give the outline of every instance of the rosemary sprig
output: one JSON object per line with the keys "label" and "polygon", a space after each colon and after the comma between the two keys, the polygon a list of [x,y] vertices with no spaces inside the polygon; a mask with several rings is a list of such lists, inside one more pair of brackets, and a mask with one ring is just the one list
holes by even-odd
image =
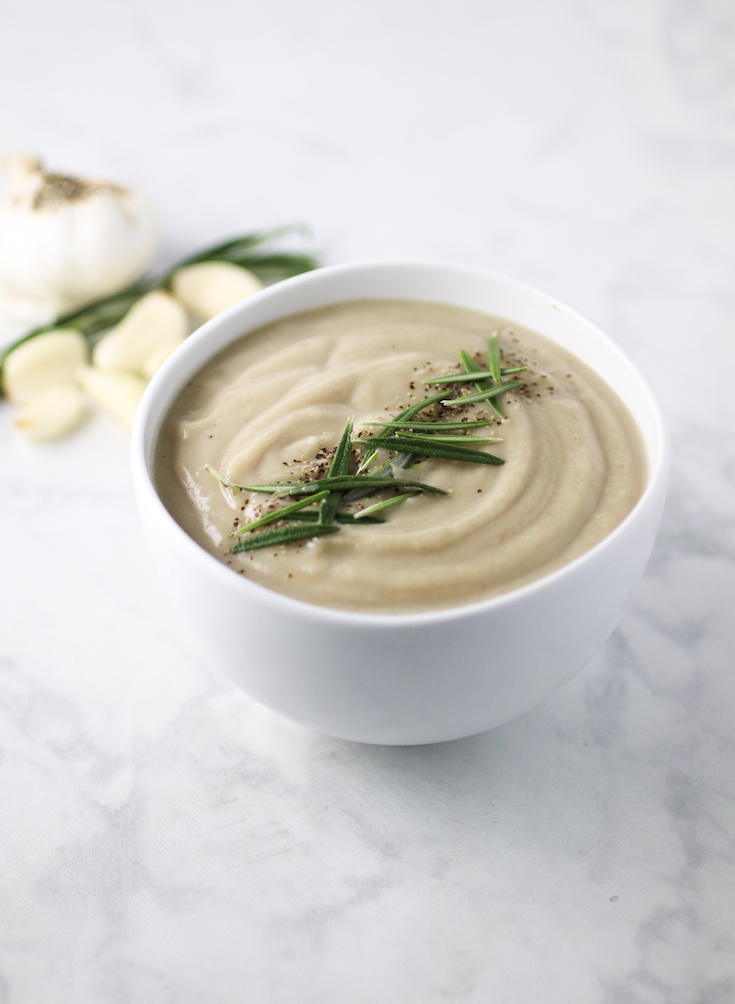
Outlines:
{"label": "rosemary sprig", "polygon": [[488,400],[492,403],[495,398],[500,395],[514,389],[522,384],[522,381],[512,381],[512,382],[495,387],[483,392],[454,399],[448,399],[441,402],[448,407],[453,407],[476,402]]}
{"label": "rosemary sprig", "polygon": [[[289,520],[305,522],[317,522],[319,514],[315,511],[307,510],[303,510],[297,513],[293,513],[285,518]],[[350,513],[338,511],[335,516],[336,523],[351,524],[356,523],[356,515]],[[360,520],[361,523],[370,524],[384,524],[385,520],[369,516]]]}
{"label": "rosemary sprig", "polygon": [[[351,456],[351,440],[354,422],[354,417],[349,417],[339,442],[328,473],[330,477],[348,476]],[[337,509],[342,497],[342,491],[331,491],[321,503],[319,511],[319,523],[323,525],[330,525],[334,522]]]}
{"label": "rosemary sprig", "polygon": [[[500,438],[496,437],[480,437],[464,435],[445,435],[438,433],[431,433],[430,438],[432,442],[442,442],[464,444],[470,443],[472,446],[494,444],[504,441]],[[419,433],[407,431],[401,434],[402,438],[411,439],[415,437],[425,438]]]}
{"label": "rosemary sprig", "polygon": [[491,426],[496,423],[492,418],[488,420],[448,422],[425,422],[420,420],[416,422],[395,422],[367,421],[362,424],[368,426],[381,426],[390,429],[407,430],[447,430],[481,428]]}
{"label": "rosemary sprig", "polygon": [[395,506],[404,502],[409,498],[414,497],[421,492],[412,491],[388,498],[380,501],[355,514],[354,519],[355,522],[369,519],[376,512]]}
{"label": "rosemary sprig", "polygon": [[292,525],[260,532],[239,541],[233,546],[232,550],[235,554],[262,548],[286,544],[323,535],[339,532],[339,527],[335,525],[324,526],[317,523],[313,525],[296,526]]}
{"label": "rosemary sprig", "polygon": [[[325,491],[315,496],[311,496],[266,514],[253,522],[239,527],[229,536],[234,537],[240,536],[257,528],[286,518],[290,515],[322,499],[326,499],[329,495],[329,492]],[[319,514],[315,513],[315,517]]]}
{"label": "rosemary sprig", "polygon": [[[276,497],[303,496],[302,500],[275,510],[229,535],[242,538],[233,546],[233,553],[311,538],[339,531],[338,523],[385,522],[374,514],[403,503],[410,497],[426,492],[447,495],[446,491],[426,483],[390,476],[379,476],[384,470],[410,467],[416,457],[434,457],[462,462],[489,465],[504,465],[503,459],[476,448],[503,441],[497,438],[467,435],[468,429],[492,426],[495,420],[479,420],[468,422],[412,421],[420,412],[437,403],[454,407],[479,401],[489,401],[504,418],[496,397],[521,385],[521,380],[500,382],[507,373],[519,373],[527,367],[501,368],[496,331],[489,342],[487,371],[481,370],[469,353],[463,350],[459,354],[466,373],[423,381],[430,384],[475,383],[478,393],[447,399],[445,389],[408,407],[391,421],[364,423],[381,428],[372,440],[353,439],[354,417],[348,419],[326,476],[313,481],[258,484],[238,484],[223,476],[208,464],[204,466],[223,486],[235,491],[268,493]],[[387,487],[395,492],[354,515],[337,511],[341,502],[373,495]],[[396,454],[373,474],[364,473],[381,448]],[[349,474],[353,444],[368,447],[355,475]],[[288,526],[252,534],[252,530],[280,520],[302,522],[305,526]],[[318,502],[318,511],[308,507]],[[462,434],[447,434],[449,429]]]}
{"label": "rosemary sprig", "polygon": [[119,324],[131,308],[141,297],[155,289],[169,289],[175,272],[182,267],[207,261],[227,261],[251,269],[266,285],[319,267],[318,259],[310,254],[283,252],[262,252],[258,250],[263,244],[302,227],[286,227],[275,230],[256,232],[216,244],[180,261],[163,275],[156,277],[144,277],[120,291],[94,301],[60,316],[51,323],[33,329],[0,352],[0,379],[6,358],[16,348],[30,339],[59,328],[74,327],[93,345],[100,335]]}
{"label": "rosemary sprig", "polygon": [[266,284],[317,268],[319,264],[315,256],[302,253],[278,252],[262,253],[256,249],[269,242],[296,231],[306,232],[306,228],[300,225],[277,228],[269,231],[259,231],[219,243],[194,254],[179,262],[158,281],[161,288],[170,288],[174,274],[180,268],[195,264],[214,261],[223,261],[239,265],[252,271]]}
{"label": "rosemary sprig", "polygon": [[[412,405],[397,415],[391,424],[404,424],[425,408],[442,400],[445,392],[441,392],[433,396],[424,399]],[[359,466],[357,473],[365,470],[377,455],[380,448],[389,448],[382,441],[388,439],[391,435],[391,429],[386,428],[375,436],[371,441],[373,449],[368,451]],[[375,445],[380,442],[380,446]]]}
{"label": "rosemary sprig", "polygon": [[392,489],[415,488],[432,493],[446,495],[445,491],[432,485],[406,479],[395,479],[391,477],[375,477],[368,475],[353,475],[331,478],[326,478],[304,484],[283,483],[279,485],[261,486],[244,486],[246,490],[257,491],[268,490],[277,495],[287,495],[312,494],[327,488],[331,491],[348,491],[353,488],[370,487],[377,490],[384,489]]}
{"label": "rosemary sprig", "polygon": [[471,449],[442,442],[439,437],[429,436],[425,437],[414,436],[410,438],[396,437],[390,440],[390,448],[424,456],[431,456],[449,460],[494,465],[503,465],[505,460],[479,450]]}
{"label": "rosemary sprig", "polygon": [[248,485],[235,483],[225,478],[210,465],[204,465],[205,469],[225,487],[242,491],[274,494],[280,497],[291,495],[314,495],[326,489],[330,491],[345,491],[358,487],[371,487],[377,490],[382,489],[415,488],[433,493],[444,495],[448,493],[434,486],[406,479],[395,479],[387,477],[378,477],[367,475],[352,475],[333,477],[327,477],[309,482],[288,482]]}
{"label": "rosemary sprig", "polygon": [[[480,372],[480,368],[469,353],[464,350],[460,350],[460,359],[465,368],[465,372],[475,374]],[[490,389],[490,385],[486,378],[476,378],[475,381],[478,392],[482,392]],[[505,416],[498,401],[491,398],[490,401],[492,407],[501,418],[505,420]]]}
{"label": "rosemary sprig", "polygon": [[[422,381],[424,384],[431,385],[462,383],[473,382],[479,379],[495,379],[494,371],[488,370],[484,371],[478,371],[469,375],[467,372],[459,374],[453,374]],[[527,366],[520,366],[500,370],[501,376],[511,375],[526,370]]]}
{"label": "rosemary sprig", "polygon": [[498,333],[496,330],[492,335],[489,341],[488,354],[488,366],[495,384],[501,384],[501,366],[500,349],[498,341]]}

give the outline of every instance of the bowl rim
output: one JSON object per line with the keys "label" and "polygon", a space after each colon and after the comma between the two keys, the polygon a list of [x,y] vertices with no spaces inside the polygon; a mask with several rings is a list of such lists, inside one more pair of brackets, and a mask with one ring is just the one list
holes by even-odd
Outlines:
{"label": "bowl rim", "polygon": [[[263,603],[272,602],[274,610],[302,618],[310,617],[341,626],[387,629],[418,627],[477,617],[491,611],[498,611],[553,588],[555,584],[592,562],[605,550],[614,547],[617,541],[666,488],[670,457],[670,438],[659,402],[648,381],[624,351],[597,323],[565,301],[521,280],[478,267],[431,259],[369,259],[327,266],[295,276],[269,286],[222,312],[201,326],[168,358],[149,383],[137,411],[131,438],[131,462],[138,505],[148,503],[172,539],[206,575],[219,576],[225,587],[241,591],[244,602],[251,596]],[[345,610],[315,604],[283,594],[240,575],[198,544],[171,515],[156,490],[146,450],[150,424],[159,399],[168,389],[167,376],[183,356],[190,355],[220,327],[254,302],[277,297],[286,290],[320,281],[323,276],[390,268],[437,269],[501,283],[519,292],[548,298],[553,304],[575,316],[591,329],[625,365],[638,382],[648,399],[658,451],[649,467],[646,486],[633,508],[615,528],[592,547],[561,567],[522,586],[488,598],[423,612],[379,613]],[[258,324],[215,349],[188,378],[236,340],[263,325]],[[168,409],[159,414],[150,442],[155,442]],[[169,408],[183,387],[183,382],[169,402]],[[631,415],[642,436],[642,431],[637,415]],[[285,318],[299,309],[279,315]]]}

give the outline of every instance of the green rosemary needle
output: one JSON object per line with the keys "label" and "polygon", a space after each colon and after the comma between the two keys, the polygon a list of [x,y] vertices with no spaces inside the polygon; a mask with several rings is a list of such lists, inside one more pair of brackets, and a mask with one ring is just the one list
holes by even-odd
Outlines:
{"label": "green rosemary needle", "polygon": [[[302,510],[296,513],[293,513],[285,517],[287,520],[317,523],[319,514],[318,512],[309,510]],[[355,523],[355,515],[345,512],[338,511],[335,516],[336,523],[351,524]],[[361,523],[368,524],[384,524],[385,520],[369,516],[360,520]]]}
{"label": "green rosemary needle", "polygon": [[[396,416],[391,425],[404,424],[425,408],[441,401],[445,392],[440,393],[424,399],[412,405]],[[360,465],[357,472],[359,474],[366,469],[376,456],[379,448],[389,448],[382,441],[388,439],[391,434],[391,429],[386,428],[375,436],[371,441],[373,448],[367,452]]]}
{"label": "green rosemary needle", "polygon": [[380,501],[355,514],[354,519],[355,523],[359,520],[368,519],[376,512],[395,506],[405,501],[409,498],[414,497],[421,493],[413,491],[400,494]]}
{"label": "green rosemary needle", "polygon": [[[424,380],[423,383],[427,385],[442,385],[460,383],[474,382],[479,379],[495,379],[494,374],[491,370],[485,370],[472,373],[451,374],[446,376]],[[501,370],[501,376],[511,375],[526,370],[527,366],[519,366]]]}
{"label": "green rosemary needle", "polygon": [[[329,470],[329,476],[332,477],[348,475],[352,450],[351,440],[354,422],[354,417],[349,417],[341,437]],[[332,490],[321,503],[319,511],[319,523],[323,525],[330,525],[334,522],[337,509],[342,497],[342,492]]]}
{"label": "green rosemary needle", "polygon": [[487,400],[491,401],[498,396],[516,388],[522,385],[522,381],[513,381],[480,393],[467,396],[463,396],[455,399],[448,399],[441,402],[448,407],[454,407],[466,404]]}
{"label": "green rosemary needle", "polygon": [[501,384],[501,368],[500,349],[498,341],[498,331],[494,331],[489,341],[488,354],[488,366],[493,380],[495,384]]}
{"label": "green rosemary needle", "polygon": [[[427,430],[431,431],[438,430],[457,430],[488,427],[496,424],[494,419],[478,421],[438,422],[425,422],[420,420],[415,422],[391,422],[367,421],[362,424],[368,426],[379,426],[396,430]],[[365,443],[364,439],[359,441]]]}
{"label": "green rosemary needle", "polygon": [[236,554],[252,550],[300,541],[327,534],[339,532],[340,528],[336,525],[325,526],[318,524],[298,526],[288,526],[262,531],[239,541],[232,547],[232,552]]}
{"label": "green rosemary needle", "polygon": [[330,493],[327,490],[314,496],[307,496],[306,498],[266,514],[253,522],[239,527],[229,536],[234,537],[240,536],[257,528],[285,518],[309,505],[328,497]]}
{"label": "green rosemary needle", "polygon": [[[480,437],[464,435],[445,435],[437,433],[431,433],[429,438],[433,442],[441,442],[463,444],[468,444],[473,446],[482,445],[494,444],[504,441],[500,438],[496,437]],[[422,434],[408,431],[401,433],[402,438],[411,439]]]}
{"label": "green rosemary needle", "polygon": [[280,497],[292,495],[313,495],[325,490],[334,491],[347,491],[353,488],[371,487],[377,491],[381,489],[413,488],[444,495],[448,493],[435,486],[405,479],[395,479],[388,477],[376,477],[368,475],[353,475],[334,477],[327,477],[310,482],[287,482],[247,485],[234,483],[224,478],[209,465],[204,467],[222,484],[226,487],[247,492],[256,492],[273,494]]}
{"label": "green rosemary needle", "polygon": [[[503,465],[505,461],[495,456],[476,449],[472,449],[441,442],[440,438],[432,436],[423,437],[415,436],[411,438],[397,437],[389,441],[391,449],[410,452],[424,456],[431,456],[443,459],[474,463],[493,465]],[[408,484],[404,480],[402,484]]]}
{"label": "green rosemary needle", "polygon": [[[465,368],[466,372],[474,374],[480,372],[480,368],[475,362],[471,355],[465,350],[460,350],[460,359]],[[490,389],[490,385],[486,378],[476,378],[475,382],[478,392],[486,391]],[[490,403],[493,408],[502,419],[506,419],[499,402],[491,398]]]}

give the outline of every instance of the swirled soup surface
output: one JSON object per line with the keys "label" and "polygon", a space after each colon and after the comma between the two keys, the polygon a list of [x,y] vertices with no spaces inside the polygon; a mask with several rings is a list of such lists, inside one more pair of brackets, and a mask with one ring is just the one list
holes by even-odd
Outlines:
{"label": "swirled soup surface", "polygon": [[[611,389],[585,365],[554,343],[505,319],[441,304],[394,300],[357,300],[289,316],[243,337],[205,366],[179,395],[164,423],[156,450],[155,475],[159,494],[175,519],[203,547],[237,572],[264,586],[314,604],[365,612],[417,612],[469,603],[514,589],[566,564],[608,535],[633,507],[642,492],[645,474],[644,448],[629,412]],[[271,496],[226,490],[204,467],[209,464],[232,482],[251,484],[323,476],[348,418],[354,415],[356,434],[375,435],[367,421],[387,419],[438,389],[422,383],[430,377],[460,371],[459,350],[468,350],[483,368],[487,363],[488,337],[498,329],[504,367],[527,364],[522,386],[500,398],[506,420],[468,434],[503,437],[499,444],[477,447],[504,459],[503,467],[428,458],[403,475],[447,489],[450,495],[420,495],[382,513],[383,525],[345,525],[331,536],[233,555],[231,532],[275,505]],[[481,419],[495,415],[488,402],[465,406],[456,415],[428,410],[420,417]],[[352,511],[376,501],[374,497],[352,505]],[[356,447],[351,471],[362,452]],[[375,467],[391,455],[383,452]]]}

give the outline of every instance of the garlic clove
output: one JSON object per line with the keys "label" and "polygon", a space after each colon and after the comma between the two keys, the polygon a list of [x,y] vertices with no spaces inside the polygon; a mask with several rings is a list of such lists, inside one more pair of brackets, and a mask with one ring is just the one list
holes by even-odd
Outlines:
{"label": "garlic clove", "polygon": [[70,384],[46,387],[36,396],[27,401],[20,409],[14,421],[15,427],[36,441],[47,441],[59,438],[74,430],[89,413],[82,394],[76,387]]}
{"label": "garlic clove", "polygon": [[47,388],[65,384],[73,384],[77,368],[88,360],[86,340],[78,331],[71,329],[59,329],[36,336],[21,344],[6,356],[2,371],[3,390],[8,398],[16,404],[23,404],[34,399]]}
{"label": "garlic clove", "polygon": [[83,304],[121,289],[141,275],[151,262],[156,248],[159,228],[156,214],[146,201],[120,185],[99,179],[74,177],[45,171],[42,164],[28,154],[9,154],[4,158],[2,167],[9,179],[8,191],[0,206],[0,304],[7,320],[25,321],[29,313],[49,312],[56,317]]}
{"label": "garlic clove", "polygon": [[229,307],[254,294],[263,288],[262,282],[250,271],[240,266],[226,262],[205,262],[181,268],[173,275],[172,288],[175,296],[194,314],[205,321],[210,319]]}
{"label": "garlic clove", "polygon": [[88,366],[80,366],[77,372],[77,381],[84,391],[102,408],[129,431],[132,427],[136,411],[146,385],[140,377],[122,370],[101,370]]}
{"label": "garlic clove", "polygon": [[142,297],[131,309],[121,322],[98,342],[93,353],[93,365],[101,369],[126,370],[135,373],[140,373],[145,360],[158,345],[175,341],[179,345],[189,334],[189,322],[185,309],[171,295],[160,290],[155,290]]}
{"label": "garlic clove", "polygon": [[150,380],[155,373],[172,353],[183,343],[183,339],[179,340],[172,339],[161,343],[152,350],[143,362],[141,369],[141,373],[146,380]]}

